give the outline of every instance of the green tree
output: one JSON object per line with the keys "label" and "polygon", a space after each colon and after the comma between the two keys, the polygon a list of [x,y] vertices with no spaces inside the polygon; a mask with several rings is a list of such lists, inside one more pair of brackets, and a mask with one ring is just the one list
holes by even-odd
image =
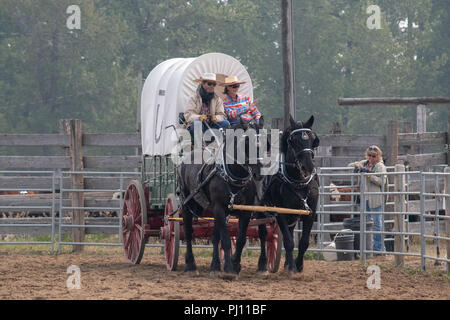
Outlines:
{"label": "green tree", "polygon": [[1,0],[2,14],[1,24],[9,26],[0,39],[0,68],[7,71],[1,76],[0,88],[1,96],[0,112],[6,120],[7,126],[0,131],[25,132],[56,132],[58,119],[67,118],[78,118],[83,120],[84,127],[89,130],[111,131],[132,129],[133,120],[132,113],[123,110],[134,110],[136,96],[135,92],[135,82],[129,69],[121,66],[120,49],[124,42],[121,36],[122,31],[128,27],[117,18],[104,16],[102,8],[95,8],[93,1],[86,0],[78,1],[81,11],[81,30],[69,30],[66,25],[66,21],[69,16],[65,11],[72,1],[55,1],[45,0],[37,2],[31,0],[23,1]]}

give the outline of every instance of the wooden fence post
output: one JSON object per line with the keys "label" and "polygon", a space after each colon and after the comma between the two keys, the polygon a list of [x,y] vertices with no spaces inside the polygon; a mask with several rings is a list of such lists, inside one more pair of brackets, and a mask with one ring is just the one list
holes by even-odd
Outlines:
{"label": "wooden fence post", "polygon": [[[426,121],[427,117],[426,116],[426,105],[423,104],[419,104],[416,109],[416,125],[417,133],[425,133],[427,130],[426,125]],[[420,145],[416,147],[418,155],[419,154],[423,154],[424,152],[424,145]]]}
{"label": "wooden fence post", "polygon": [[[137,79],[137,86],[138,84],[137,92],[138,90],[137,99],[136,120],[136,132],[141,135],[141,99],[143,87],[143,75],[142,71],[139,71]],[[137,147],[135,153],[137,155],[141,155],[142,151],[141,148]]]}
{"label": "wooden fence post", "polygon": [[[450,174],[450,167],[446,167],[444,171],[447,175],[445,177],[445,184],[444,193],[446,194],[450,194],[450,176],[447,174]],[[445,213],[448,218],[450,215],[450,197],[447,196],[445,200]],[[446,237],[450,239],[450,219],[446,219],[445,221],[446,231]],[[446,243],[447,259],[450,259],[450,240],[447,240]],[[447,262],[447,275],[450,275],[450,262]]]}
{"label": "wooden fence post", "polygon": [[396,164],[397,163],[398,155],[398,125],[397,121],[392,121],[392,120],[388,122],[388,125],[386,133],[386,157],[387,159],[386,164],[391,166]]}
{"label": "wooden fence post", "polygon": [[[336,135],[344,133],[343,132],[343,126],[342,122],[335,122],[334,124],[333,122],[332,134],[336,134]],[[333,147],[332,146],[331,151],[332,156],[343,156],[345,155],[344,151],[344,147]]]}
{"label": "wooden fence post", "polygon": [[[410,122],[409,122],[406,121],[401,123],[401,132],[404,133],[413,133],[414,131],[413,124]],[[405,155],[408,154],[414,154],[414,146],[412,145],[403,145],[402,148]]]}
{"label": "wooden fence post", "polygon": [[[70,156],[71,160],[71,171],[82,171],[84,168],[83,162],[82,141],[82,133],[81,120],[75,119],[69,120],[60,120],[60,131],[70,136],[70,147],[66,151],[66,155]],[[84,179],[83,174],[71,174],[71,189],[84,189]],[[71,192],[72,207],[84,207],[84,196],[83,192]],[[77,225],[85,225],[84,216],[84,210],[72,210],[72,224]],[[85,236],[85,228],[72,228],[72,242],[84,242]],[[83,245],[73,245],[73,252],[83,251]]]}
{"label": "wooden fence post", "polygon": [[[405,174],[401,174],[405,172],[405,166],[402,164],[395,164],[395,172],[400,173],[394,176],[394,192],[405,192]],[[404,208],[405,204],[405,194],[394,194],[394,212],[405,212]],[[394,214],[394,232],[402,232],[405,230],[404,225],[404,214]],[[404,253],[404,235],[394,235],[394,251]],[[395,255],[395,265],[399,266],[403,265],[404,261],[404,255]]]}

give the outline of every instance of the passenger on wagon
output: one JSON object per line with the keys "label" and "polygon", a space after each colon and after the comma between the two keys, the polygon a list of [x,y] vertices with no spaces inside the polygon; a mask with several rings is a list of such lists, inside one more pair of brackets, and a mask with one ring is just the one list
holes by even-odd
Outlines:
{"label": "passenger on wagon", "polygon": [[217,85],[216,76],[214,73],[206,73],[201,77],[193,81],[200,83],[199,84],[196,94],[190,98],[184,114],[188,129],[192,137],[194,136],[194,128],[197,127],[204,132],[209,128],[205,125],[207,124],[212,128],[217,129],[222,128],[227,129],[230,125],[224,112],[223,101],[214,91],[215,86]]}
{"label": "passenger on wagon", "polygon": [[232,125],[240,122],[240,118],[249,122],[253,119],[259,124],[259,119],[261,118],[261,114],[256,106],[257,100],[251,102],[249,97],[242,94],[238,94],[238,92],[240,85],[246,83],[238,80],[237,76],[232,76],[226,78],[224,82],[219,85],[226,87],[225,88],[223,93],[227,96],[224,100],[224,109],[228,119]]}

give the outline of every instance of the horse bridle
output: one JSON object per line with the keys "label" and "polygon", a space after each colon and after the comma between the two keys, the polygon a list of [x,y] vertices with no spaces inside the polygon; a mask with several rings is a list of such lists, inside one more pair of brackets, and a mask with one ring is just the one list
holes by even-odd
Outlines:
{"label": "horse bridle", "polygon": [[[300,128],[292,131],[289,135],[287,142],[292,149],[295,150],[295,148],[292,143],[293,137],[294,134],[298,133],[302,133],[302,139],[305,140],[309,139],[309,137],[308,133],[312,133],[312,130],[308,128]],[[311,153],[312,158],[314,158],[314,153],[312,149],[308,148],[304,148],[299,151],[294,151],[295,167],[299,170],[301,171],[302,164],[300,161],[300,156],[304,153]],[[307,137],[306,139],[303,137]]]}

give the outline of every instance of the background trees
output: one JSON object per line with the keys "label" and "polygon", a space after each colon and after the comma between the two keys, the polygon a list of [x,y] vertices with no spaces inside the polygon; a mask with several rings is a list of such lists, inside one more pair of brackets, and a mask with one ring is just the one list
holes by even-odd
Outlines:
{"label": "background trees", "polygon": [[[173,57],[193,57],[209,52],[222,52],[238,58],[248,69],[255,87],[255,95],[266,118],[281,117],[283,113],[280,2],[270,0],[224,0],[220,1],[180,0],[153,1],[143,0],[118,1],[102,0],[77,0],[81,10],[81,30],[69,30],[66,26],[66,8],[74,1],[62,0],[0,0],[0,132],[51,132],[57,130],[57,120],[63,118],[80,118],[88,131],[134,131],[137,100],[137,76],[140,71],[145,76],[160,62]],[[315,114],[319,132],[328,133],[334,121],[342,121],[346,132],[373,133],[384,129],[387,119],[414,120],[416,110],[412,107],[376,109],[337,106],[337,97],[450,95],[450,6],[446,0],[428,0],[376,1],[382,12],[382,29],[370,30],[366,27],[368,1],[338,0],[294,1],[294,14],[297,117],[301,119]],[[433,131],[445,129],[450,107],[436,107],[429,110],[428,120]]]}

